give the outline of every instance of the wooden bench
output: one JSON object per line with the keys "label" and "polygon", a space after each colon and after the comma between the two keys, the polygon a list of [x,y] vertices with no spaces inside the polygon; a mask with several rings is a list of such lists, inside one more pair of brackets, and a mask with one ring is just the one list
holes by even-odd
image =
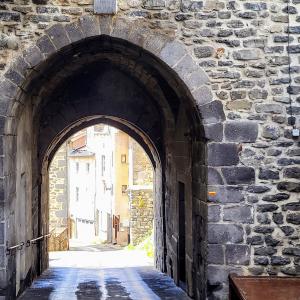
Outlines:
{"label": "wooden bench", "polygon": [[229,299],[232,300],[300,300],[300,277],[281,277],[249,276],[239,276],[233,274],[229,276]]}

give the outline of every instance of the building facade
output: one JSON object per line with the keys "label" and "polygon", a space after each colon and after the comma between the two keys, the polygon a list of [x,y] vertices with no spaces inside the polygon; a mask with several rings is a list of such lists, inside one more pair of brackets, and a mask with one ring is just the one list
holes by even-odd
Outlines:
{"label": "building facade", "polygon": [[59,148],[50,166],[49,190],[50,196],[49,206],[50,214],[50,222],[49,229],[51,233],[49,244],[49,251],[64,251],[69,249],[69,240],[73,239],[83,243],[112,243],[124,246],[130,243],[137,245],[153,232],[153,170],[150,160],[142,147],[125,133],[114,128],[100,124],[78,132]]}
{"label": "building facade", "polygon": [[[0,74],[2,158],[3,164],[1,172],[3,186],[1,194],[2,215],[0,231],[1,255],[1,286],[3,294],[14,295],[18,293],[22,280],[34,277],[47,267],[47,247],[27,249],[17,256],[4,256],[6,248],[48,232],[47,162],[61,143],[66,140],[74,126],[80,129],[98,119],[115,125],[137,138],[155,161],[155,206],[156,267],[169,274],[178,284],[182,268],[186,276],[187,292],[197,299],[226,299],[228,291],[228,274],[233,272],[246,275],[299,275],[299,223],[299,108],[300,86],[299,42],[300,34],[299,15],[300,5],[298,0],[259,1],[225,0],[121,0],[117,2],[118,11],[111,16],[94,9],[94,0],[33,0],[26,2],[11,1],[1,3]],[[182,243],[186,246],[181,258],[178,249],[182,249]],[[179,217],[183,201],[184,214]]]}

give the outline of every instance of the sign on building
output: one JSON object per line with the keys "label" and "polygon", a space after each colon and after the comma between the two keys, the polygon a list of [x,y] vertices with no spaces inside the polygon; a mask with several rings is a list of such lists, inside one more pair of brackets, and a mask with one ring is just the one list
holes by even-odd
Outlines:
{"label": "sign on building", "polygon": [[117,10],[117,0],[94,0],[94,13],[99,14],[116,14]]}

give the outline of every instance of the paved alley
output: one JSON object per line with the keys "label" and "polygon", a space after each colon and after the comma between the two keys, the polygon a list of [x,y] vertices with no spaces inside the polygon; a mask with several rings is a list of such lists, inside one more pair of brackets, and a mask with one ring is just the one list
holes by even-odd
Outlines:
{"label": "paved alley", "polygon": [[167,276],[155,270],[152,265],[152,260],[145,256],[142,251],[132,250],[124,250],[111,246],[103,247],[86,245],[81,248],[72,248],[72,251],[50,253],[50,268],[46,271],[33,284],[19,299],[24,300],[33,300],[37,299],[42,300],[103,300],[107,299],[142,300],[170,299],[175,300],[186,300],[190,299],[182,290],[175,286],[172,280]]}

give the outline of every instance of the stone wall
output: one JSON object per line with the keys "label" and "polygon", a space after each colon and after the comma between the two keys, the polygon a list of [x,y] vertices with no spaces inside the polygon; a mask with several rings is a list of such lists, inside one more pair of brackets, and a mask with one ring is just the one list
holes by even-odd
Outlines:
{"label": "stone wall", "polygon": [[143,241],[152,233],[153,229],[153,191],[148,189],[139,189],[137,190],[130,190],[130,234],[130,243],[133,245],[137,245]]}
{"label": "stone wall", "polygon": [[49,231],[51,235],[49,242],[49,251],[61,251],[68,250],[69,246],[68,213],[68,171],[67,150],[67,146],[65,142],[59,149],[55,155],[51,163],[49,171]]}
{"label": "stone wall", "polygon": [[[153,1],[125,0],[119,2],[119,15],[128,20],[139,19],[155,32],[167,32],[178,41],[184,43],[189,53],[210,78],[210,90],[202,89],[198,91],[208,104],[207,111],[203,110],[203,119],[211,111],[218,112],[220,119],[205,127],[208,140],[207,155],[209,191],[215,191],[218,195],[209,198],[208,219],[208,297],[212,299],[225,299],[228,272],[262,275],[299,275],[299,242],[300,206],[298,194],[300,190],[299,175],[299,139],[292,138],[288,118],[292,114],[297,117],[296,125],[299,129],[300,70],[299,55],[300,21],[299,17],[300,5],[298,0],[259,1],[217,0],[191,1],[164,0]],[[51,37],[55,28],[50,31],[45,31],[53,24],[67,24],[93,12],[91,1],[87,0],[37,0],[20,2],[14,0],[0,3],[1,34],[0,39],[0,76],[17,85],[23,80],[22,70],[40,58],[25,52],[23,66],[20,61],[16,70],[7,72],[10,65],[23,50],[38,43],[35,47],[47,54],[46,47],[52,48],[42,36],[46,33]],[[192,67],[182,59],[174,68],[188,70]]]}
{"label": "stone wall", "polygon": [[128,188],[129,192],[130,218],[130,244],[136,245],[140,243],[153,232],[154,207],[153,204],[153,167],[148,156],[143,149],[137,142],[130,138],[129,146],[131,150],[131,158],[129,164],[130,172],[132,172],[132,178]]}

